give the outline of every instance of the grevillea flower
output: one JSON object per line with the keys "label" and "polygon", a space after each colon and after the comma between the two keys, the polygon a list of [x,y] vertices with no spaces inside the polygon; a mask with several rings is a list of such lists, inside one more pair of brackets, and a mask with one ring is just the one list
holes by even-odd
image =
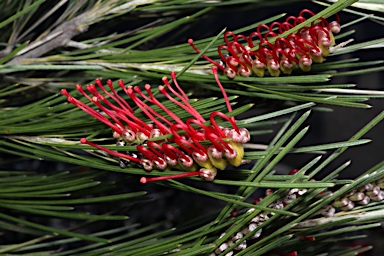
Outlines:
{"label": "grevillea flower", "polygon": [[[311,23],[310,26],[304,27],[299,30],[295,34],[291,34],[284,38],[278,36],[306,20],[305,15],[315,16],[311,10],[303,9],[297,17],[290,16],[283,22],[273,22],[271,25],[261,24],[249,36],[241,35],[237,35],[230,31],[224,32],[224,38],[225,44],[218,47],[218,53],[221,59],[221,64],[203,54],[203,57],[225,73],[229,78],[233,78],[237,75],[247,77],[253,74],[263,78],[267,69],[271,76],[279,76],[281,71],[285,74],[290,74],[297,67],[304,71],[309,71],[313,62],[321,63],[330,52],[335,43],[333,33],[339,33],[340,29],[340,20],[338,15],[335,15],[337,20],[330,22],[323,18]],[[193,40],[189,39],[189,43],[198,54],[201,51],[193,44]],[[275,38],[274,44],[269,41],[271,37]]]}
{"label": "grevillea flower", "polygon": [[[117,141],[117,145],[136,145],[137,152],[129,154],[111,150],[82,138],[81,143],[86,144],[126,161],[139,164],[147,171],[154,169],[162,170],[175,169],[186,171],[185,173],[153,178],[141,178],[142,183],[160,180],[178,178],[190,176],[199,176],[207,180],[213,180],[216,174],[217,169],[223,170],[228,164],[239,166],[242,162],[244,154],[243,144],[250,140],[250,135],[247,129],[238,127],[234,118],[217,111],[212,112],[207,120],[191,105],[188,97],[176,81],[176,72],[170,72],[174,85],[170,84],[167,77],[163,77],[164,86],[159,86],[158,91],[166,97],[174,106],[187,112],[191,116],[186,120],[181,120],[175,112],[164,105],[155,97],[149,84],[144,85],[144,91],[139,87],[126,86],[121,79],[118,83],[137,108],[137,112],[114,90],[111,80],[106,81],[109,91],[103,85],[101,79],[96,79],[94,84],[87,85],[85,92],[81,85],[77,85],[76,89],[99,108],[100,112],[71,96],[64,88],[61,92],[71,103],[110,127],[113,132],[113,136]],[[215,66],[212,70],[217,83],[221,90],[229,111],[233,111],[227,96],[218,78]],[[151,121],[149,122],[139,118],[138,112],[142,112],[142,116]],[[163,135],[171,135],[163,139],[152,140]],[[223,126],[219,126],[216,121],[219,117],[222,122]]]}

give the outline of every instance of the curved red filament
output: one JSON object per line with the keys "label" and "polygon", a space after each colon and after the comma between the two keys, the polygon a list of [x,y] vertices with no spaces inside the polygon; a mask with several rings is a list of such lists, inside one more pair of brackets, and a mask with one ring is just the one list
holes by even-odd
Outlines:
{"label": "curved red filament", "polygon": [[140,159],[137,158],[132,156],[128,155],[115,151],[108,149],[99,145],[93,143],[89,141],[85,138],[83,138],[79,141],[83,144],[86,144],[93,147],[103,151],[111,155],[121,158],[129,160],[133,162],[140,162]]}
{"label": "curved red filament", "polygon": [[[219,68],[222,70],[224,70],[224,68],[217,62],[213,60],[204,54],[202,54],[202,57]],[[193,40],[191,39],[189,39],[188,42],[195,51],[199,54],[200,54],[200,50],[193,44]]]}
{"label": "curved red filament", "polygon": [[182,178],[194,176],[199,176],[201,172],[200,171],[196,171],[194,172],[190,172],[178,174],[170,175],[166,176],[162,176],[150,178],[142,177],[140,180],[140,182],[144,184],[147,183],[157,181],[166,180]]}

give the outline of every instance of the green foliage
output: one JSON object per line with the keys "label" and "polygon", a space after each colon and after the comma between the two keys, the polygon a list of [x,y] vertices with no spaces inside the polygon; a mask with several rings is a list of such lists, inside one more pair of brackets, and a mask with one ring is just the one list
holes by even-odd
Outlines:
{"label": "green foliage", "polygon": [[[100,1],[1,1],[0,41],[2,50],[0,54],[0,229],[0,255],[135,255],[207,255],[216,251],[216,255],[225,255],[247,240],[248,247],[237,251],[236,255],[261,255],[265,253],[298,251],[300,255],[315,255],[332,251],[332,255],[350,255],[370,249],[369,247],[348,248],[342,244],[361,237],[356,231],[378,227],[383,219],[383,199],[346,210],[341,210],[332,217],[321,216],[322,209],[366,185],[377,184],[384,176],[384,162],[379,163],[354,180],[338,178],[338,174],[349,166],[349,161],[336,168],[330,166],[347,148],[370,143],[364,136],[384,118],[383,111],[348,140],[309,146],[298,145],[308,132],[308,118],[311,111],[331,111],[333,106],[369,109],[368,99],[383,98],[384,92],[363,89],[364,85],[332,83],[332,77],[347,77],[383,71],[383,60],[361,61],[353,54],[368,47],[382,47],[384,38],[349,44],[331,54],[324,63],[313,65],[309,74],[296,69],[291,76],[267,77],[237,77],[230,79],[223,75],[219,76],[234,109],[228,112],[215,81],[206,62],[201,59],[202,53],[217,60],[217,47],[223,43],[223,29],[219,34],[193,42],[202,52],[198,55],[186,42],[175,45],[176,37],[186,38],[185,32],[207,16],[215,12],[280,5],[282,1],[191,1],[181,0],[167,1],[155,0],[133,1],[110,0]],[[163,181],[150,185],[137,185],[141,176],[166,176],[170,173],[156,170],[148,173],[139,166],[119,167],[119,160],[78,141],[84,137],[103,144],[106,148],[123,152],[136,150],[135,146],[115,146],[110,131],[106,126],[67,102],[67,98],[59,94],[61,88],[74,88],[75,83],[88,83],[97,77],[114,80],[125,79],[127,85],[156,84],[171,71],[177,71],[178,80],[191,97],[190,103],[206,119],[212,111],[224,111],[229,116],[248,116],[237,121],[238,126],[249,129],[253,138],[263,135],[273,136],[267,145],[246,143],[244,160],[250,161],[250,167],[229,167],[210,182],[197,178]],[[140,224],[127,220],[131,214],[135,216],[163,195],[161,191],[183,192],[218,200],[222,207],[210,213],[198,214],[171,229],[169,221]],[[350,5],[365,9],[383,7],[374,1],[348,1],[336,2],[305,22],[282,34],[286,36],[320,17],[329,17],[343,10],[351,12],[359,18],[342,26],[342,33],[335,37],[337,42],[347,41],[356,32],[349,27],[357,23],[368,20],[382,21],[383,17],[369,14],[366,10],[351,9]],[[282,160],[296,154],[306,154],[312,158],[294,175],[277,175],[275,169]],[[286,196],[292,189],[306,189],[305,193],[278,210],[270,205]],[[262,213],[269,218],[239,239],[227,242]],[[187,119],[190,115],[159,94],[158,99],[181,119]],[[278,20],[287,14],[279,14],[233,31],[243,34],[261,24]],[[250,203],[251,198],[263,189],[273,189],[257,205]],[[92,107],[88,100],[74,89],[71,94]],[[275,108],[263,114],[255,114],[254,110],[271,106]],[[335,169],[320,180],[312,180],[331,167]],[[40,162],[38,170],[31,170],[27,164]],[[141,109],[135,109],[135,114],[146,121]],[[18,233],[22,238],[11,242],[6,236],[17,237]],[[262,232],[259,239],[251,239],[258,231]],[[236,207],[240,214],[229,217]],[[303,237],[315,237],[315,241],[306,241]],[[130,28],[120,31],[125,22]],[[229,246],[217,252],[225,242]],[[56,220],[64,221],[65,225],[57,225]],[[50,166],[64,164],[64,169]],[[115,81],[115,90],[121,90]]]}

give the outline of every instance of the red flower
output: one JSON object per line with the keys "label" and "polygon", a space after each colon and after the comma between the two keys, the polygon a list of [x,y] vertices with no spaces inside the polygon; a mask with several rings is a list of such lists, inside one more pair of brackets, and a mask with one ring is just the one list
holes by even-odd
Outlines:
{"label": "red flower", "polygon": [[[75,86],[85,97],[96,105],[105,115],[70,95],[64,88],[61,92],[67,97],[68,101],[110,127],[113,131],[113,137],[123,144],[135,144],[138,154],[127,154],[114,151],[93,143],[84,138],[80,140],[82,144],[87,144],[116,157],[141,164],[145,170],[150,171],[154,168],[161,170],[172,168],[185,171],[185,173],[153,178],[141,178],[142,183],[159,180],[179,178],[189,176],[200,176],[207,180],[213,180],[217,169],[224,169],[228,163],[235,166],[240,166],[244,155],[243,144],[250,140],[250,133],[244,128],[239,128],[234,118],[217,111],[210,113],[209,122],[189,103],[189,98],[177,82],[175,73],[171,71],[171,76],[174,83],[174,88],[169,82],[167,77],[163,77],[164,86],[159,86],[158,90],[175,105],[189,113],[191,117],[185,121],[180,119],[177,115],[158,100],[153,94],[149,83],[144,86],[146,94],[137,86],[125,86],[123,80],[117,81],[120,86],[149,121],[145,121],[137,116],[133,109],[113,88],[111,79],[107,81],[110,92],[102,84],[101,79],[96,79],[96,85],[92,84],[86,86],[88,93],[84,91],[80,85]],[[216,67],[211,69],[226,101],[228,110],[232,111],[228,98],[218,78]],[[230,128],[220,127],[214,117],[219,117],[227,122]],[[165,139],[152,141],[151,139],[165,135],[172,135]],[[162,111],[167,115],[161,115]]]}
{"label": "red flower", "polygon": [[[301,28],[297,33],[288,35],[286,38],[278,37],[281,34],[306,20],[303,15],[307,14],[314,16],[315,14],[309,10],[305,9],[300,12],[298,17],[290,16],[283,22],[273,22],[269,27],[265,24],[260,24],[248,37],[242,34],[237,35],[230,31],[224,32],[224,37],[225,45],[218,46],[218,53],[221,59],[221,64],[202,54],[202,56],[221,70],[230,78],[234,78],[237,75],[246,77],[254,74],[260,77],[264,76],[266,69],[273,76],[279,76],[281,71],[285,74],[291,74],[292,70],[298,66],[304,71],[309,71],[313,62],[323,62],[323,58],[329,55],[331,46],[335,44],[333,33],[338,33],[340,30],[340,23],[339,16],[336,15],[337,21],[329,22],[321,17],[316,24],[313,21],[310,26]],[[193,43],[193,39],[188,39],[189,43],[198,54],[200,51]],[[269,37],[277,37],[273,44],[269,41]],[[257,42],[253,41],[256,36]]]}

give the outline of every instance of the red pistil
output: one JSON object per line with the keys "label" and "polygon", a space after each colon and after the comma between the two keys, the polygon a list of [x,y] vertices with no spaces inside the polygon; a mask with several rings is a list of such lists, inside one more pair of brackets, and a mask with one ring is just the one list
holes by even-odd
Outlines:
{"label": "red pistil", "polygon": [[224,34],[224,40],[228,46],[230,43],[230,41],[228,39],[228,35],[231,35],[233,37],[233,41],[237,42],[237,38],[238,38],[236,34],[235,34],[231,31],[226,31]]}
{"label": "red pistil", "polygon": [[[174,72],[170,72],[170,73],[172,80],[174,83],[176,87],[182,95],[182,96],[184,96],[179,98],[183,98],[187,103],[189,99],[188,97],[185,93],[181,88],[178,83],[176,77],[176,73]],[[170,90],[172,90],[172,87],[167,85]],[[179,96],[175,94],[175,95],[179,97]]]}
{"label": "red pistil", "polygon": [[[188,101],[188,97],[185,98],[176,92],[172,87],[169,82],[167,77],[163,77],[162,80],[170,91],[176,96],[180,99],[181,99],[184,104],[184,105],[179,102],[169,95],[164,86],[159,86],[159,91],[163,94],[170,100],[174,103],[182,108],[189,113],[195,118],[200,121],[205,122],[205,120],[201,115]],[[179,87],[182,92],[181,88],[177,85],[178,89]],[[174,81],[176,81],[175,77],[174,76]],[[184,92],[182,93],[186,96]]]}
{"label": "red pistil", "polygon": [[99,98],[95,97],[94,96],[91,100],[99,109],[112,118],[114,122],[123,127],[123,125],[120,121],[120,120],[115,117],[115,113],[117,113],[106,108],[99,102]]}
{"label": "red pistil", "polygon": [[[140,106],[142,106],[152,114],[161,120],[169,126],[173,125],[172,124],[172,122],[170,121],[150,107],[144,102],[138,98],[135,99],[140,102]],[[133,87],[134,91],[136,92],[146,100],[149,100],[147,99],[149,98],[142,94],[142,93],[139,87],[138,86],[134,86],[136,87]],[[171,113],[167,108],[167,111]],[[152,103],[154,102],[149,101]],[[139,107],[139,104],[138,105]]]}
{"label": "red pistil", "polygon": [[266,32],[271,32],[271,29],[265,24],[260,24],[257,28],[257,35],[259,38],[260,42],[264,41],[263,36],[262,38],[262,33],[260,32],[261,28],[264,28],[268,31]]}
{"label": "red pistil", "polygon": [[[195,119],[187,119],[186,123],[188,128],[191,133],[191,137],[193,137],[197,140],[204,140],[205,138],[205,137],[204,133],[207,128],[203,123]],[[192,123],[197,125],[201,128],[204,129],[199,131],[198,130],[194,130],[196,129],[192,126]]]}
{"label": "red pistil", "polygon": [[208,140],[212,143],[217,150],[222,151],[224,150],[224,148],[230,152],[230,154],[235,154],[235,150],[226,142],[219,136],[216,136],[218,135],[212,133],[208,133],[206,136]]}
{"label": "red pistil", "polygon": [[140,96],[144,98],[146,100],[158,106],[166,113],[175,121],[180,124],[185,125],[184,122],[171,111],[167,108],[160,102],[155,98],[151,91],[151,87],[149,84],[145,84],[145,89],[150,97],[149,98],[144,95],[141,91],[139,87],[135,86],[134,88],[136,92],[138,92]]}
{"label": "red pistil", "polygon": [[[92,84],[87,86],[87,90],[95,96],[113,110],[114,112],[110,111],[106,111],[105,108],[101,109],[105,112],[113,119],[113,116],[117,116],[120,119],[127,123],[130,127],[134,127],[144,133],[148,136],[150,128],[146,123],[136,117],[132,113],[133,111],[126,101],[123,100],[115,91],[112,86],[112,81],[108,79],[107,83],[108,85],[115,95],[112,95],[105,90],[101,83],[101,79],[95,79],[97,85],[110,97],[116,101],[121,108],[119,108],[113,104],[97,91],[96,87]],[[77,89],[85,96],[91,101],[95,101],[89,97],[84,91],[82,91],[81,85],[76,85]],[[125,86],[122,80],[119,81],[120,86]],[[134,121],[130,121],[127,117],[128,117]]]}
{"label": "red pistil", "polygon": [[180,150],[169,144],[165,143],[163,145],[162,143],[162,148],[164,152],[165,152],[167,156],[171,156],[172,159],[177,159],[177,155],[175,154],[178,154],[180,158],[184,160],[184,162],[189,163],[191,159]]}
{"label": "red pistil", "polygon": [[83,87],[79,84],[77,84],[76,87],[77,90],[90,101],[92,101],[92,98],[86,93],[85,92],[82,88]]}
{"label": "red pistil", "polygon": [[168,163],[171,165],[176,165],[178,157],[175,152],[177,151],[177,149],[169,144],[165,143],[163,143],[161,147],[166,157],[166,159],[168,158],[171,162]]}
{"label": "red pistil", "polygon": [[162,157],[160,158],[164,157],[163,154],[158,151],[159,150],[161,150],[161,146],[155,142],[151,141],[148,141],[147,144],[148,148],[159,157]]}
{"label": "red pistil", "polygon": [[[228,111],[231,112],[232,112],[232,108],[227,95],[224,88],[221,83],[218,77],[217,68],[213,67],[212,70],[213,74],[217,84],[219,87],[222,93],[227,106]],[[234,117],[231,118],[234,120]]]}
{"label": "red pistil", "polygon": [[98,77],[95,81],[96,83],[103,92],[111,98],[118,103],[119,106],[128,111],[132,113],[134,113],[133,112],[132,108],[128,105],[128,103],[117,94],[112,85],[112,81],[111,80],[107,80],[107,84],[113,94],[110,94],[104,87],[101,82],[101,79],[99,78]]}
{"label": "red pistil", "polygon": [[194,151],[195,152],[202,154],[202,155],[206,153],[206,149],[205,152],[193,144],[186,140],[181,138],[179,138],[174,141],[190,155],[192,155]]}
{"label": "red pistil", "polygon": [[141,145],[137,145],[139,146],[136,146],[137,150],[144,155],[147,159],[156,164],[157,168],[161,169],[165,169],[167,165],[165,161],[162,157],[160,157],[156,154],[150,150]]}
{"label": "red pistil", "polygon": [[[135,116],[133,115],[133,111],[124,111],[124,115],[125,114],[140,125],[144,127],[148,130],[151,130],[151,127],[147,124]],[[123,90],[128,96],[128,89],[125,85],[123,80],[119,80],[118,83]],[[112,84],[108,85],[111,86],[112,86]],[[128,106],[128,103],[124,103],[127,104]],[[123,98],[122,100],[124,101]],[[130,86],[129,88],[131,88]],[[107,82],[108,84],[108,81]]]}
{"label": "red pistil", "polygon": [[[124,127],[124,125],[119,121],[121,120],[128,124],[129,127],[135,132],[140,131],[149,136],[150,133],[149,130],[133,121],[129,120],[125,114],[125,112],[122,113],[121,110],[116,107],[110,102],[102,95],[98,94],[98,97],[93,97],[91,101],[101,110],[107,114],[116,123],[122,127]],[[100,100],[109,106],[113,111],[110,110],[103,106],[99,101]],[[92,90],[92,86],[89,86],[89,90]],[[132,116],[130,112],[129,114],[131,116]]]}
{"label": "red pistil", "polygon": [[[217,67],[223,71],[224,71],[224,68],[217,62],[210,58],[204,54],[201,56],[208,61],[213,64]],[[193,44],[193,39],[189,39],[188,42],[193,49],[199,54],[200,54],[200,50]]]}
{"label": "red pistil", "polygon": [[137,158],[132,156],[128,155],[115,151],[108,149],[99,145],[93,143],[89,141],[85,138],[83,138],[79,141],[83,144],[86,144],[93,147],[103,151],[111,155],[121,158],[129,160],[135,162],[140,162],[140,159]]}
{"label": "red pistil", "polygon": [[138,151],[139,152],[143,154],[148,160],[153,161],[157,159],[159,157],[155,155],[157,154],[155,154],[150,150],[141,145],[137,145],[136,148]]}
{"label": "red pistil", "polygon": [[144,103],[139,99],[137,97],[133,91],[132,88],[128,88],[127,91],[127,93],[139,108],[157,125],[163,134],[167,134],[171,132],[168,127],[167,127],[159,121],[150,113],[149,109],[153,110]]}
{"label": "red pistil", "polygon": [[140,180],[140,182],[144,184],[150,182],[165,180],[174,179],[189,177],[194,176],[198,176],[202,173],[200,171],[196,171],[194,172],[189,172],[180,174],[176,174],[167,176],[162,176],[150,178],[142,177]]}
{"label": "red pistil", "polygon": [[63,95],[67,96],[68,101],[84,111],[110,127],[115,131],[120,134],[122,133],[122,130],[117,126],[113,124],[105,117],[98,112],[82,102],[74,98],[64,89],[62,89],[61,92]]}
{"label": "red pistil", "polygon": [[[108,86],[118,100],[115,101],[124,109],[126,109],[130,112],[133,113],[133,109],[130,106],[123,98],[118,95],[113,87],[113,84],[111,80],[109,78],[106,82]],[[124,85],[123,79],[117,82],[120,83],[118,82],[122,83]],[[96,79],[96,83],[100,86],[97,80]]]}
{"label": "red pistil", "polygon": [[214,119],[215,116],[219,116],[226,120],[230,122],[232,126],[239,135],[240,133],[239,129],[234,120],[235,119],[230,118],[221,112],[215,111],[210,114],[210,121],[211,123],[218,132],[220,136],[224,138],[226,137],[225,135]]}
{"label": "red pistil", "polygon": [[[218,51],[219,55],[224,63],[230,68],[234,71],[237,72],[238,70],[237,66],[238,66],[240,61],[237,55],[232,49],[231,45],[227,46],[220,46],[218,47]],[[224,54],[222,53],[222,49],[224,49],[228,51],[229,55],[228,57]]]}
{"label": "red pistil", "polygon": [[[117,123],[119,123],[123,128],[123,125],[117,120],[116,120],[115,116],[126,123],[127,123],[130,128],[135,132],[139,131],[143,132],[147,137],[148,135],[149,137],[151,128],[146,124],[145,123],[140,120],[140,122],[137,122],[137,118],[133,116],[129,111],[128,115],[129,117],[133,117],[134,121],[128,119],[126,111],[122,112],[119,108],[115,107],[112,103],[106,100],[104,96],[101,95],[97,98],[95,98],[91,101],[94,102],[99,108],[99,109],[103,111],[109,116]],[[113,111],[107,109],[101,105],[98,101],[99,100],[100,100],[108,105]],[[143,123],[146,125],[141,124]]]}
{"label": "red pistil", "polygon": [[[175,140],[180,139],[183,137],[187,138],[187,139],[191,136],[188,136],[192,133],[188,130],[188,126],[184,124],[183,125],[179,124],[174,124],[170,127],[171,129],[171,131],[175,139]],[[179,130],[182,131],[184,131],[185,132],[180,135],[178,132]]]}

